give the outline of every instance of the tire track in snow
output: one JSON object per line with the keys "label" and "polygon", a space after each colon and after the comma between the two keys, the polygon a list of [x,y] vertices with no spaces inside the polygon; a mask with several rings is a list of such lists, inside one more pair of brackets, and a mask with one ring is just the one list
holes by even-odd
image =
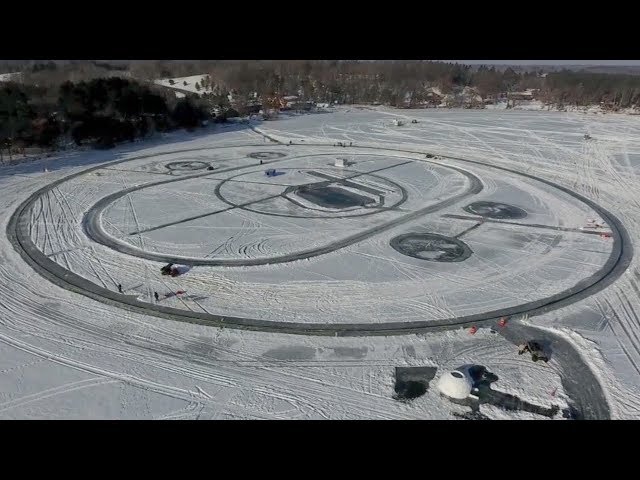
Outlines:
{"label": "tire track in snow", "polygon": [[0,404],[0,412],[2,412],[14,408],[23,406],[30,403],[34,403],[43,400],[56,396],[66,394],[73,391],[120,382],[117,380],[100,378],[92,378],[66,384],[14,399],[4,403]]}
{"label": "tire track in snow", "polygon": [[[607,322],[613,334],[618,340],[619,345],[628,359],[631,365],[640,376],[640,366],[636,360],[640,354],[640,350],[632,341],[630,333],[609,301],[605,299],[604,301],[607,305],[615,322]],[[623,340],[624,338],[628,339],[631,344],[632,350],[627,348]],[[596,303],[605,317],[608,317],[606,310],[602,309],[599,301]],[[614,324],[622,329],[622,333],[618,331],[614,328]],[[635,356],[632,352],[635,351]]]}

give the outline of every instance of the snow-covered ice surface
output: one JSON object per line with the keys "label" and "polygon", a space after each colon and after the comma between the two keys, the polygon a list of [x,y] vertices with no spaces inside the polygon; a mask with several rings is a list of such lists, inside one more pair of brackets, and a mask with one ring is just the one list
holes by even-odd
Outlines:
{"label": "snow-covered ice surface", "polygon": [[[470,216],[461,208],[470,200],[424,216],[331,253],[295,262],[230,270],[224,267],[196,267],[183,276],[169,280],[155,274],[159,265],[91,243],[81,230],[82,214],[101,197],[132,186],[150,185],[119,198],[104,209],[101,220],[105,230],[115,239],[141,250],[194,258],[249,259],[279,257],[322,247],[356,234],[374,229],[466,190],[470,183],[461,173],[438,164],[426,163],[420,156],[381,151],[376,156],[353,147],[349,155],[354,164],[347,171],[329,167],[338,149],[331,147],[261,147],[267,151],[285,155],[272,164],[282,175],[266,178],[263,166],[250,156],[256,146],[211,149],[212,171],[181,176],[167,167],[164,173],[151,170],[161,161],[173,168],[179,162],[201,168],[209,150],[133,160],[74,178],[48,193],[32,211],[32,240],[52,260],[99,285],[143,286],[129,292],[150,300],[150,292],[185,291],[198,297],[196,303],[176,296],[161,300],[163,305],[258,319],[318,323],[380,323],[395,319],[414,321],[468,315],[545,298],[569,288],[597,271],[608,259],[612,242],[577,230],[596,213],[570,196],[537,182],[475,168],[486,188],[472,199],[512,203],[528,210],[528,216],[511,224],[490,223],[461,234],[477,223],[477,216]],[[453,263],[427,262],[401,254],[389,246],[391,239],[408,231],[428,232],[460,237],[475,253],[467,261]],[[291,187],[326,179],[349,178],[351,189],[365,188],[384,197],[384,204],[332,209],[281,193]],[[554,231],[531,227],[527,224],[569,227],[578,231]],[[467,215],[467,219],[449,218],[448,214]],[[117,268],[117,283],[109,272]],[[94,268],[99,261],[105,269]]]}
{"label": "snow-covered ice surface", "polygon": [[[125,294],[153,304],[153,294],[185,290],[189,295],[161,299],[161,304],[181,309],[287,322],[326,323],[374,323],[439,319],[483,312],[547,297],[573,286],[602,267],[611,252],[611,240],[578,230],[596,213],[577,199],[535,180],[452,159],[427,159],[422,152],[480,161],[543,177],[584,195],[620,217],[634,241],[639,238],[637,161],[640,150],[639,119],[622,115],[590,116],[565,113],[482,111],[401,111],[379,108],[345,108],[333,113],[298,116],[255,125],[254,129],[219,128],[204,136],[175,136],[170,142],[104,152],[79,153],[55,161],[37,162],[0,169],[2,230],[17,206],[38,189],[58,179],[105,162],[129,159],[68,180],[39,199],[31,213],[31,238],[49,259],[96,284],[114,291],[120,282]],[[339,338],[240,331],[180,323],[117,309],[59,288],[34,273],[2,235],[0,275],[0,418],[452,418],[469,409],[441,399],[434,386],[439,374],[463,364],[482,364],[499,377],[493,388],[544,408],[568,406],[556,360],[541,366],[517,355],[516,346],[482,328],[475,336],[461,330],[423,335]],[[614,418],[639,418],[640,324],[634,310],[640,296],[636,258],[624,275],[604,291],[563,309],[529,319],[529,323],[557,331],[582,350],[603,386]],[[101,226],[113,240],[143,251],[199,259],[259,259],[298,254],[371,230],[371,236],[328,253],[293,262],[247,267],[195,266],[179,278],[161,277],[158,263],[122,253],[88,239],[82,227],[83,215],[101,198],[135,186],[142,187],[112,202],[101,214]],[[474,253],[466,260],[452,263],[432,262],[404,255],[390,246],[391,239],[408,232],[435,233],[464,241]],[[406,404],[393,399],[395,366],[436,366],[439,371],[424,395]],[[461,208],[475,201],[503,202],[526,210],[526,218],[483,222]],[[318,182],[358,201],[344,208],[310,200],[295,188]],[[384,225],[469,191],[472,175],[482,182],[482,191],[378,233]],[[482,404],[480,412],[490,418],[545,418]],[[273,152],[260,166],[256,152]],[[402,127],[393,126],[392,118],[410,120]],[[335,158],[345,158],[347,167],[335,167]],[[353,142],[353,147],[333,147],[336,142]],[[266,177],[266,168],[276,168],[276,176]],[[267,142],[261,133],[285,143]],[[583,140],[587,130],[594,140]]]}

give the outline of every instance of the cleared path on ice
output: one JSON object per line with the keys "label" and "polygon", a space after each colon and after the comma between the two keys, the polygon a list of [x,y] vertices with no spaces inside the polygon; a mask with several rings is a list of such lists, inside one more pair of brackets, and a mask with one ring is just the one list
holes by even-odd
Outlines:
{"label": "cleared path on ice", "polygon": [[[247,259],[208,259],[174,256],[150,252],[116,240],[105,232],[100,221],[102,213],[108,206],[122,197],[138,190],[163,184],[182,181],[190,178],[177,178],[140,186],[134,186],[107,196],[96,203],[86,214],[83,220],[83,225],[86,235],[92,240],[122,253],[154,261],[165,263],[187,263],[193,266],[251,266],[284,263],[305,259],[333,252],[366,239],[430,213],[436,212],[482,190],[483,186],[479,178],[463,169],[447,166],[465,176],[469,181],[469,187],[464,191],[445,200],[418,210],[383,224],[317,248],[279,256]],[[281,196],[283,194],[278,194],[267,197],[183,220],[179,222],[182,222],[226,211],[235,208],[239,208]],[[364,172],[344,178],[349,179],[359,175],[365,175],[372,172]],[[254,165],[238,167],[239,168],[248,168]],[[405,162],[394,166],[404,165]]]}
{"label": "cleared path on ice", "polygon": [[536,340],[543,344],[551,354],[551,358],[560,365],[563,388],[568,396],[572,399],[574,408],[579,412],[579,419],[590,420],[607,420],[611,418],[610,410],[600,382],[572,344],[559,335],[554,334],[548,330],[540,329],[515,321],[509,323],[508,327],[499,329],[499,333],[506,339],[516,345],[528,340]]}
{"label": "cleared path on ice", "polygon": [[[142,313],[150,314],[173,320],[212,326],[225,326],[253,330],[310,335],[362,336],[371,335],[399,335],[451,329],[472,325],[487,325],[493,323],[503,316],[526,314],[530,316],[538,315],[568,305],[585,298],[605,288],[621,275],[630,263],[633,253],[628,233],[617,218],[594,202],[564,187],[534,176],[509,169],[460,158],[442,157],[505,171],[541,182],[565,192],[593,208],[612,229],[613,249],[606,263],[597,272],[570,288],[549,297],[513,307],[472,315],[429,321],[407,322],[393,322],[377,324],[315,324],[271,321],[239,317],[224,317],[207,313],[189,311],[147,303],[103,288],[64,268],[44,255],[33,242],[30,236],[30,207],[43,195],[61,183],[75,177],[103,167],[95,167],[57,181],[35,192],[19,207],[11,218],[7,228],[7,234],[14,247],[26,261],[41,275],[57,285],[107,304]],[[394,221],[393,227],[424,214],[435,206],[431,206]],[[356,235],[365,238],[391,227],[387,224],[375,230]],[[406,153],[426,155],[426,152],[406,151],[395,149],[381,149]],[[242,260],[238,265],[249,265],[251,260]],[[358,146],[361,148],[382,150],[378,147]],[[342,248],[338,242],[332,246],[333,250]],[[257,259],[272,264],[274,259]],[[351,244],[361,240],[350,237]],[[163,261],[171,261],[173,257],[164,257]],[[110,164],[134,160],[130,158]]]}

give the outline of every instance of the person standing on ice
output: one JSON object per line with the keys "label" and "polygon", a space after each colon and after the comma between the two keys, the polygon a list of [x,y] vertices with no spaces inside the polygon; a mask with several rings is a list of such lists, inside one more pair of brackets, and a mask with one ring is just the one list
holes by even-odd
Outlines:
{"label": "person standing on ice", "polygon": [[123,293],[121,284],[118,284],[117,286],[119,293]]}
{"label": "person standing on ice", "polygon": [[159,301],[159,296],[157,292],[154,292],[154,295],[156,302]]}

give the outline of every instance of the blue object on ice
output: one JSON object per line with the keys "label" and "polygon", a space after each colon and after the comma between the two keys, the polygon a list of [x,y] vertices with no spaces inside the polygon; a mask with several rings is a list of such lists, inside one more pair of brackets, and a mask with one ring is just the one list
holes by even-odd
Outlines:
{"label": "blue object on ice", "polygon": [[276,170],[274,169],[269,169],[265,171],[265,175],[268,176],[274,176],[276,174]]}

